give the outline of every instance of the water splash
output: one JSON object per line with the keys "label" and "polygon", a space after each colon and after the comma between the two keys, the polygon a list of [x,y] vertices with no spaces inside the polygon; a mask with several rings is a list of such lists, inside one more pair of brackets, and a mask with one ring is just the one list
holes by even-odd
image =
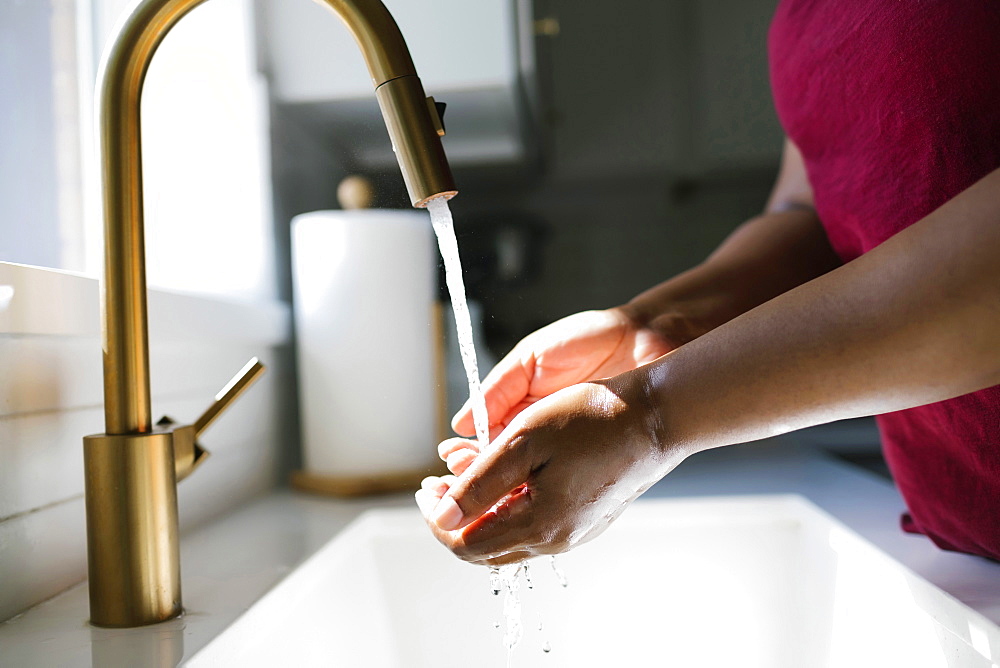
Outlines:
{"label": "water splash", "polygon": [[[519,574],[523,571],[520,564],[501,567],[501,577],[505,593],[503,607],[504,616],[506,624],[506,631],[503,639],[507,649],[508,666],[510,666],[513,651],[520,642],[523,636],[523,632],[521,608],[521,600],[519,594],[520,585]],[[503,569],[512,569],[512,574],[508,577]]]}
{"label": "water splash", "polygon": [[498,568],[490,568],[489,575],[490,587],[494,596],[498,596],[503,587],[501,580],[500,573]]}
{"label": "water splash", "polygon": [[558,565],[555,555],[550,555],[550,565],[558,580],[561,586],[564,588],[568,587],[568,580],[565,574]]}

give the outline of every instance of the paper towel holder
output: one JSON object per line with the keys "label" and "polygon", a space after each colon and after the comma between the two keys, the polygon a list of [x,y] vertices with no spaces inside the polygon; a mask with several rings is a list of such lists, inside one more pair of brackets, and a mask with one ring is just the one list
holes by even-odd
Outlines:
{"label": "paper towel holder", "polygon": [[[352,498],[396,493],[415,490],[426,476],[449,474],[443,462],[433,465],[416,469],[381,473],[342,475],[323,474],[302,469],[292,471],[289,478],[290,485],[297,491],[322,496],[340,498]],[[434,347],[434,367],[437,378],[437,398],[438,414],[436,418],[438,440],[443,440],[448,436],[450,428],[447,412],[446,379],[447,372],[444,345],[444,314],[440,304],[436,303],[432,319],[434,330],[431,337],[439,344]]]}
{"label": "paper towel holder", "polygon": [[[296,328],[302,458],[301,469],[290,474],[290,483],[295,490],[335,497],[352,497],[415,490],[425,476],[447,474],[433,447],[449,435],[445,354],[445,316],[438,295],[435,244],[426,214],[400,209],[357,209],[372,192],[365,177],[349,176],[337,188],[345,210],[305,212],[292,220],[292,270]],[[383,355],[386,346],[393,346],[395,362]],[[392,376],[388,384],[377,379]]]}

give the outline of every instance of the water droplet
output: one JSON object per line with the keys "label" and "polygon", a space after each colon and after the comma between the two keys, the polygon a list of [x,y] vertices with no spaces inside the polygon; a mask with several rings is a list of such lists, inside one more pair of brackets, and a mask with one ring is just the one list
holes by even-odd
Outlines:
{"label": "water droplet", "polygon": [[501,577],[499,569],[494,567],[490,567],[489,579],[490,585],[494,596],[499,595],[501,588]]}
{"label": "water droplet", "polygon": [[543,642],[542,647],[542,652],[547,653],[551,652],[551,646],[550,644],[547,640]]}
{"label": "water droplet", "polygon": [[565,574],[559,567],[557,563],[555,555],[550,556],[550,564],[559,582],[562,587],[568,587],[568,580]]}

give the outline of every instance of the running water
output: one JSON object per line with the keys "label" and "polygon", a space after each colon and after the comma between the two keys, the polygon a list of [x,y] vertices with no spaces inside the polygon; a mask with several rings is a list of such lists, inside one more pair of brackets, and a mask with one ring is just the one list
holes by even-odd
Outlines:
{"label": "running water", "polygon": [[[467,303],[460,257],[451,214],[446,198],[438,198],[428,202],[427,206],[445,267],[447,285],[455,318],[460,351],[470,390],[470,400],[480,452],[485,452],[489,446],[489,424],[485,401],[480,382],[470,316]],[[522,564],[512,564],[491,569],[490,581],[494,594],[504,591],[503,607],[506,627],[504,641],[507,648],[507,662],[510,667],[512,653],[523,635],[518,577],[522,570]]]}
{"label": "running water", "polygon": [[451,214],[446,198],[442,197],[429,201],[427,207],[445,266],[445,276],[456,324],[459,347],[470,390],[470,400],[480,452],[484,452],[489,444],[489,425],[485,401],[481,386],[473,337],[473,333],[466,295],[460,257]]}

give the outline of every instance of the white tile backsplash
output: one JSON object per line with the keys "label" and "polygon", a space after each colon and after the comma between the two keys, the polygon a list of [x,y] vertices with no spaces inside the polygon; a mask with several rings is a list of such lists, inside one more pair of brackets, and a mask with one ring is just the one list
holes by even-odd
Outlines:
{"label": "white tile backsplash", "polygon": [[[5,320],[0,313],[0,622],[86,578],[86,566],[82,437],[103,431],[103,381],[99,331],[95,331],[97,282],[83,277],[0,263],[0,283],[16,286]],[[150,359],[152,406],[156,420],[165,413],[184,423],[196,419],[217,393],[251,356],[258,356],[272,368],[199,439],[212,456],[178,488],[182,531],[225,511],[276,483],[280,448],[294,446],[277,431],[282,420],[282,381],[290,376],[278,363],[289,337],[288,307],[280,303],[244,304],[169,293],[150,294]],[[94,315],[76,307],[61,308],[64,303],[94,307]]]}
{"label": "white tile backsplash", "polygon": [[[99,407],[103,405],[100,339],[96,336],[79,338],[55,336],[4,336],[0,333],[0,420],[10,416],[37,412]],[[0,435],[0,444],[5,439]]]}
{"label": "white tile backsplash", "polygon": [[86,547],[84,499],[80,496],[59,504],[18,516],[0,523],[0,620],[7,619],[79,582],[86,577]]}
{"label": "white tile backsplash", "polygon": [[0,262],[0,284],[9,288],[10,296],[6,308],[0,311],[0,332],[6,335],[35,334],[70,336],[100,335],[98,285],[95,279],[71,273]]}
{"label": "white tile backsplash", "polygon": [[[0,620],[4,620],[84,579],[86,571],[86,534],[83,497],[82,437],[88,431],[80,425],[103,422],[102,409],[64,413],[46,413],[16,418],[21,430],[11,441],[0,423],[0,509],[17,511],[15,515],[5,511],[0,522]],[[206,432],[200,442],[212,453],[203,466],[178,486],[182,530],[194,526],[275,485],[277,449],[284,445],[267,414],[274,404],[275,382],[266,375]],[[156,402],[166,413],[188,420],[206,405],[202,398]],[[35,457],[23,453],[13,460],[9,444],[21,442],[34,447]],[[52,434],[60,435],[63,440],[46,438]]]}
{"label": "white tile backsplash", "polygon": [[[0,520],[82,494],[84,490],[82,436],[103,432],[103,407],[46,412],[0,417]],[[273,458],[261,448],[273,449],[276,439],[271,423],[265,420],[258,422],[258,416],[267,416],[274,392],[272,378],[265,376],[237,401],[199,441],[212,453],[210,471],[213,484],[224,487],[244,487],[242,477],[257,478],[268,471],[256,472],[259,467],[269,468]],[[157,416],[165,414],[182,423],[190,423],[208,406],[214,393],[202,392],[183,398],[153,400]],[[216,470],[224,463],[230,470]]]}
{"label": "white tile backsplash", "polygon": [[0,520],[52,504],[83,493],[83,469],[82,436],[103,431],[103,409],[98,407],[83,410],[50,411],[0,418]]}
{"label": "white tile backsplash", "polygon": [[[101,407],[103,403],[102,357],[100,339],[96,337],[5,336],[0,334],[0,418],[40,412]],[[263,345],[248,341],[205,342],[169,340],[150,344],[151,391],[155,398],[177,397],[202,392],[206,408],[211,399],[250,358],[256,356],[265,357],[269,346],[265,341]]]}

